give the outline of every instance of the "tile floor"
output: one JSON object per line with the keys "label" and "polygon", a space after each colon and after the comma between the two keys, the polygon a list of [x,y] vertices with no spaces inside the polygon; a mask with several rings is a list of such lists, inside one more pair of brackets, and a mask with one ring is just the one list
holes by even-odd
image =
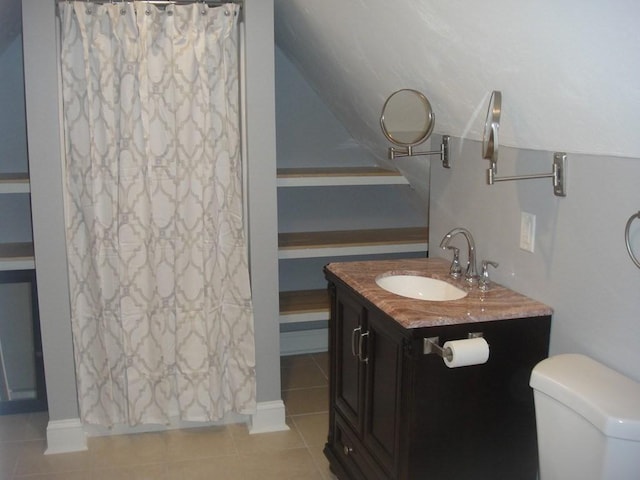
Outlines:
{"label": "tile floor", "polygon": [[328,355],[324,353],[282,358],[282,393],[286,408],[289,431],[249,435],[245,425],[237,425],[110,437],[91,437],[88,442],[88,451],[45,456],[45,430],[48,419],[46,413],[0,416],[0,480],[130,480],[174,480],[269,480],[273,479],[320,480],[334,480],[322,451],[328,429]]}

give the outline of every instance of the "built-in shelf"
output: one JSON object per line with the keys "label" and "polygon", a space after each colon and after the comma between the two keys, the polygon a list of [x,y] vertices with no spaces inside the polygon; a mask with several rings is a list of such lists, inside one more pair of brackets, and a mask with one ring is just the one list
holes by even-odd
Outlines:
{"label": "built-in shelf", "polygon": [[[29,270],[35,268],[33,243],[23,242],[21,243],[4,243],[0,244],[0,271],[19,270]],[[30,182],[28,172],[19,172],[17,173],[0,173],[0,194],[30,194]]]}
{"label": "built-in shelf", "polygon": [[23,193],[30,193],[30,185],[28,173],[24,172],[25,173],[0,173],[0,194]]}
{"label": "built-in shelf", "polygon": [[409,183],[406,178],[398,172],[375,167],[338,167],[334,168],[279,168],[277,171],[277,187],[302,187],[325,186],[366,185],[405,185]]}
{"label": "built-in shelf", "polygon": [[[395,228],[293,232],[280,232],[278,236],[279,248],[278,254],[283,272],[294,271],[302,265],[295,261],[287,265],[287,260],[299,259],[306,265],[304,259],[322,258],[328,261],[339,261],[341,257],[359,257],[364,255],[409,254],[425,254],[428,250],[428,227],[403,227]],[[330,314],[330,300],[327,288],[280,292],[279,323],[284,327],[281,331],[281,352],[295,353],[305,351],[320,351],[326,349],[327,335],[325,326]],[[394,186],[408,186],[410,182],[399,172],[371,166],[362,167],[278,168],[277,173],[277,186],[281,188],[296,187],[319,188],[321,193],[329,195],[330,190],[321,191],[323,187]],[[346,200],[344,207],[348,212],[350,205]],[[317,269],[317,276],[323,275],[321,269]],[[288,198],[283,194],[282,202]],[[319,283],[314,279],[313,287]],[[391,191],[385,189],[383,195]],[[306,287],[302,281],[301,288]]]}
{"label": "built-in shelf", "polygon": [[327,289],[321,289],[317,290],[308,290],[280,292],[280,323],[290,323],[305,322],[323,320],[328,320],[330,303]]}
{"label": "built-in shelf", "polygon": [[15,270],[29,270],[35,268],[34,253],[33,243],[5,243],[0,245],[0,271]]}
{"label": "built-in shelf", "polygon": [[332,256],[361,255],[428,251],[428,227],[412,227],[408,228],[395,228],[341,231],[303,232],[279,233],[278,238],[280,259],[308,258]]}

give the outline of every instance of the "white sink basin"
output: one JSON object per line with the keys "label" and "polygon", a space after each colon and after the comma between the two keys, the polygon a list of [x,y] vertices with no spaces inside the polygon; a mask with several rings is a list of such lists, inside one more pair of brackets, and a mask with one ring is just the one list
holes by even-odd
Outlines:
{"label": "white sink basin", "polygon": [[465,297],[467,292],[448,283],[437,279],[415,275],[405,274],[395,274],[393,275],[381,276],[376,279],[377,285],[386,290],[392,293],[402,296],[415,299],[433,301],[446,301],[457,300]]}

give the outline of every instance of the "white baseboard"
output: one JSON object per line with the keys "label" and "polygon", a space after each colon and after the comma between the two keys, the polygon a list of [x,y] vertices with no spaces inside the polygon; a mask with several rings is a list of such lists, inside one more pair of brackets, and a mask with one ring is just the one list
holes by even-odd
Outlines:
{"label": "white baseboard", "polygon": [[249,433],[254,434],[289,430],[285,420],[285,408],[283,400],[276,400],[278,401],[262,402],[258,403],[256,413],[251,416],[251,420],[249,426]]}
{"label": "white baseboard", "polygon": [[49,421],[47,428],[47,448],[44,454],[54,454],[81,451],[87,450],[87,438],[82,424],[79,418],[68,419],[55,421]]}
{"label": "white baseboard", "polygon": [[79,418],[56,421],[49,421],[47,428],[47,449],[45,454],[54,454],[74,452],[87,450],[87,436],[116,435],[163,431],[180,428],[187,428],[238,423],[246,423],[250,434],[290,430],[285,421],[285,408],[282,400],[258,403],[256,413],[251,415],[237,414],[228,414],[223,420],[216,422],[187,422],[174,419],[167,425],[145,425],[133,427],[126,425],[116,425],[111,428],[102,427],[93,425],[83,425]]}
{"label": "white baseboard", "polygon": [[144,424],[135,426],[131,426],[126,424],[116,424],[108,428],[103,426],[87,424],[83,426],[88,437],[137,434],[141,433],[162,432],[170,430],[208,427],[235,424],[249,424],[251,417],[247,414],[243,414],[228,412],[223,419],[216,421],[188,421],[180,420],[177,413],[170,415],[168,424]]}
{"label": "white baseboard", "polygon": [[282,356],[310,353],[326,352],[328,349],[328,328],[283,332],[280,333],[280,352]]}

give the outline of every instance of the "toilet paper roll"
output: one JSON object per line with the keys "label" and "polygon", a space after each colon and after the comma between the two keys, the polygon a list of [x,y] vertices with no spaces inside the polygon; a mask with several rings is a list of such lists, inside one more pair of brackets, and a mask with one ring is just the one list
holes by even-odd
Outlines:
{"label": "toilet paper roll", "polygon": [[452,356],[450,361],[446,357],[444,361],[447,367],[452,368],[486,363],[489,357],[489,346],[484,338],[480,337],[460,340],[448,341],[444,343],[443,348],[446,352],[446,348],[450,349]]}

